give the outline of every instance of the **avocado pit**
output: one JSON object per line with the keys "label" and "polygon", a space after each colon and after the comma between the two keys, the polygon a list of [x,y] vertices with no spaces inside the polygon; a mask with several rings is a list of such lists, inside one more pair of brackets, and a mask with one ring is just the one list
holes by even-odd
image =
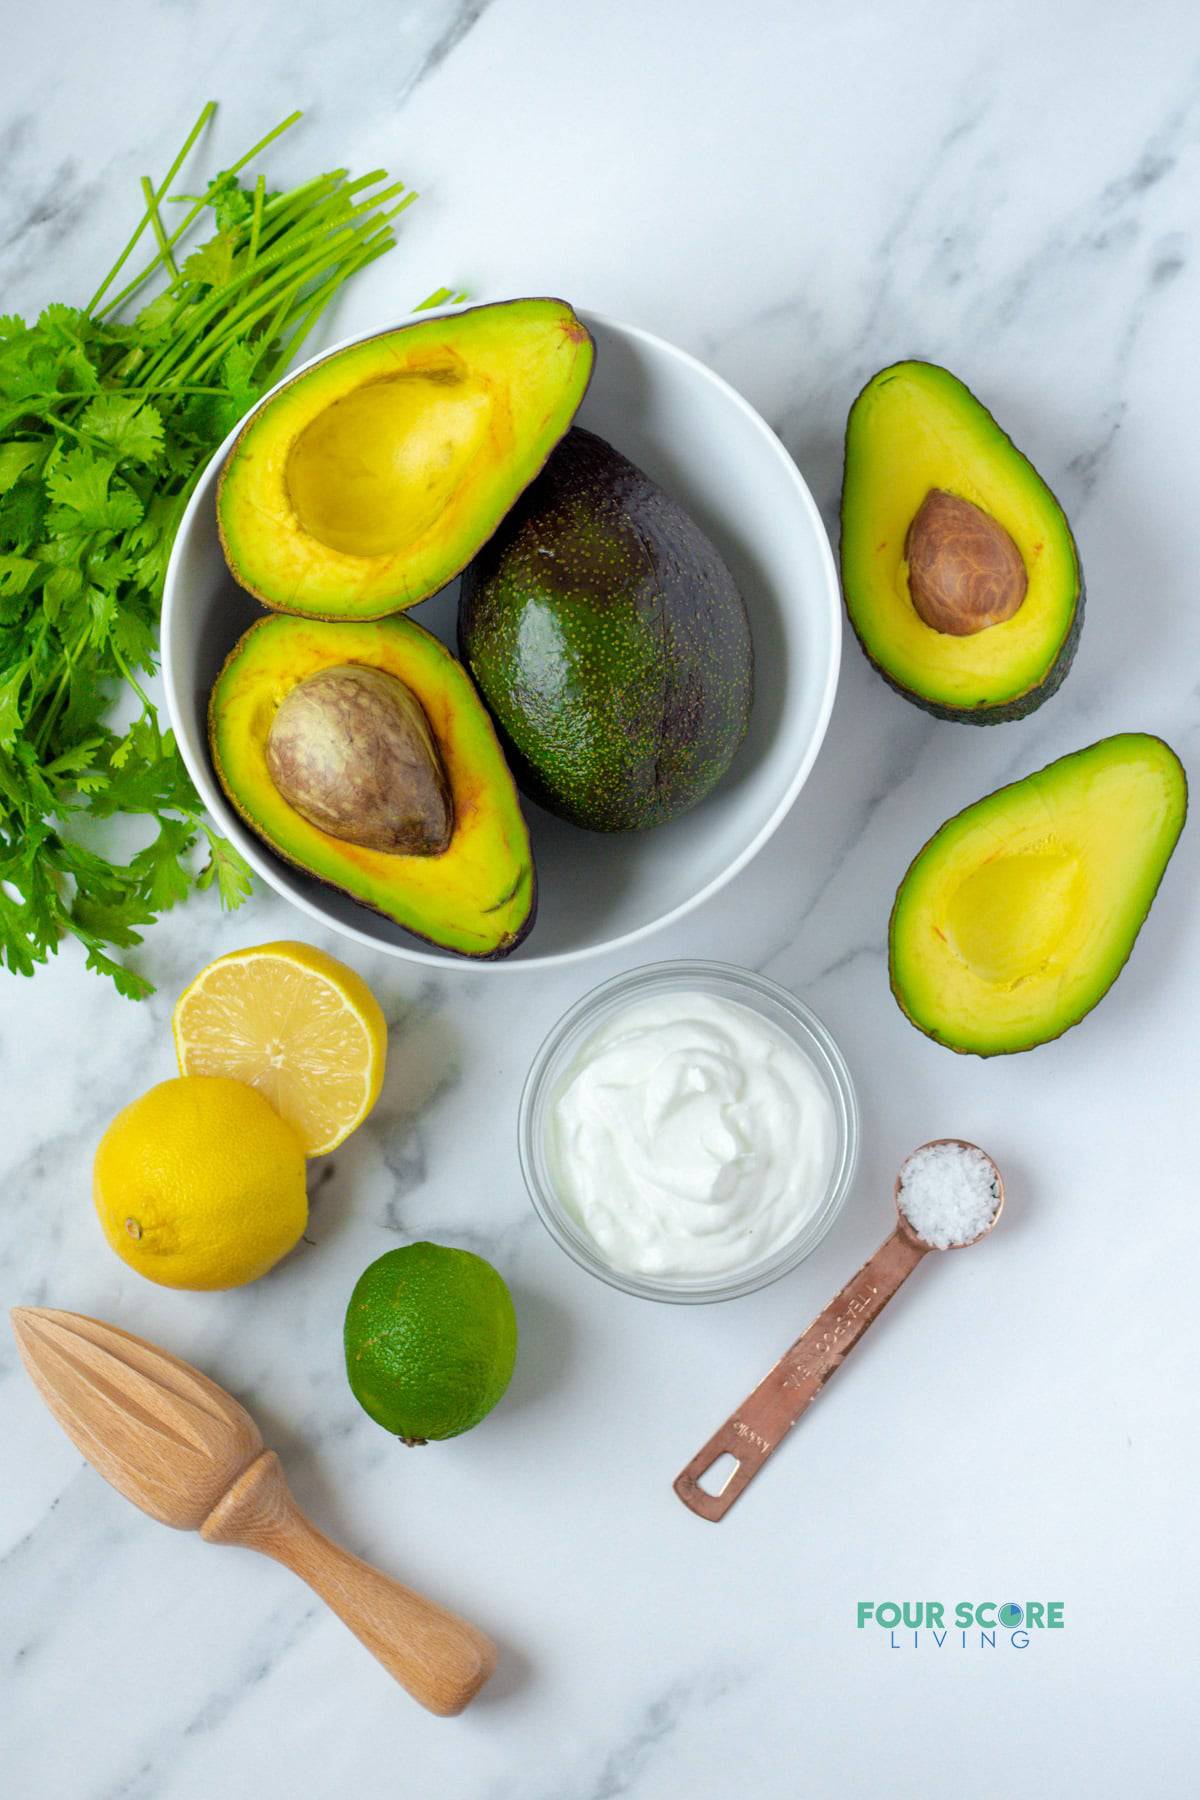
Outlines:
{"label": "avocado pit", "polygon": [[999,522],[976,504],[939,488],[931,488],[911,522],[905,544],[911,600],[920,619],[934,630],[952,636],[970,636],[1013,617],[1025,599],[1028,583],[1027,570],[1015,541]]}
{"label": "avocado pit", "polygon": [[277,710],[268,733],[265,761],[278,794],[308,822],[329,835],[365,848],[401,855],[439,855],[449,847],[454,825],[451,791],[435,736],[419,700],[401,680],[385,672],[354,663],[325,668],[294,685]]}

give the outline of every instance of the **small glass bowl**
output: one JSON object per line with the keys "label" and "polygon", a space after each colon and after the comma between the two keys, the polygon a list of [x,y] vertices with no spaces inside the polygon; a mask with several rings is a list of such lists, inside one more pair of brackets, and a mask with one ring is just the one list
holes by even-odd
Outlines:
{"label": "small glass bowl", "polygon": [[[706,960],[680,960],[644,966],[608,981],[581,998],[558,1022],[535,1057],[522,1094],[518,1126],[520,1163],[533,1205],[550,1235],[580,1266],[621,1291],[644,1298],[675,1303],[709,1303],[738,1297],[767,1286],[793,1269],[813,1251],[827,1233],[847,1198],[860,1146],[858,1105],[850,1074],[840,1050],[820,1020],[781,986],[749,970]],[[566,1207],[557,1193],[546,1153],[546,1120],[563,1078],[583,1044],[604,1018],[635,1000],[670,991],[698,992],[743,1004],[783,1031],[806,1054],[824,1081],[834,1109],[836,1138],[834,1163],[826,1193],[815,1212],[786,1244],[751,1266],[714,1275],[657,1277],[612,1268],[590,1235]]]}

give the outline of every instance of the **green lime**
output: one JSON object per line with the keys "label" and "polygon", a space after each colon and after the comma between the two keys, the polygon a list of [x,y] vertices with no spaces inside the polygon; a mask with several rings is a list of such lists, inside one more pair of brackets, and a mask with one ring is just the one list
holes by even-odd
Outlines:
{"label": "green lime", "polygon": [[503,1396],[512,1375],[517,1350],[517,1323],[510,1293],[501,1276],[487,1261],[466,1250],[420,1242],[387,1252],[369,1265],[357,1282],[347,1310],[344,1338],[348,1380],[356,1399],[373,1420],[411,1445],[452,1437],[477,1425]]}

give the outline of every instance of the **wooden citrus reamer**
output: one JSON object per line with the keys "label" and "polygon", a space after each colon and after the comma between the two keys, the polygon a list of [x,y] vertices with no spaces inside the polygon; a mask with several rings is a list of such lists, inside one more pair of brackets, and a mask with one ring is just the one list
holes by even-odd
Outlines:
{"label": "wooden citrus reamer", "polygon": [[459,1713],[488,1679],[496,1663],[495,1645],[475,1627],[332,1543],[304,1515],[290,1494],[278,1456],[265,1449],[257,1424],[237,1401],[194,1367],[136,1336],[81,1314],[19,1306],[10,1315],[22,1360],[50,1410],[89,1463],[122,1494],[154,1518],[177,1529],[196,1529],[207,1542],[242,1545],[262,1552],[291,1569],[320,1596],[412,1696],[435,1714]]}

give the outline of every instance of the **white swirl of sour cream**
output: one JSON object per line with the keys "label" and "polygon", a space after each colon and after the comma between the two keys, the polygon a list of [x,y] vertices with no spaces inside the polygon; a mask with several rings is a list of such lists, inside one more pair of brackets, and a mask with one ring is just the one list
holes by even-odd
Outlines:
{"label": "white swirl of sour cream", "polygon": [[727,1274],[758,1264],[789,1241],[816,1211],[828,1189],[836,1154],[836,1116],[827,1086],[809,1058],[782,1030],[746,1005],[704,993],[671,991],[633,1001],[601,1024],[575,1055],[548,1108],[546,1150],[558,1194],[614,1270],[660,1277]]}

